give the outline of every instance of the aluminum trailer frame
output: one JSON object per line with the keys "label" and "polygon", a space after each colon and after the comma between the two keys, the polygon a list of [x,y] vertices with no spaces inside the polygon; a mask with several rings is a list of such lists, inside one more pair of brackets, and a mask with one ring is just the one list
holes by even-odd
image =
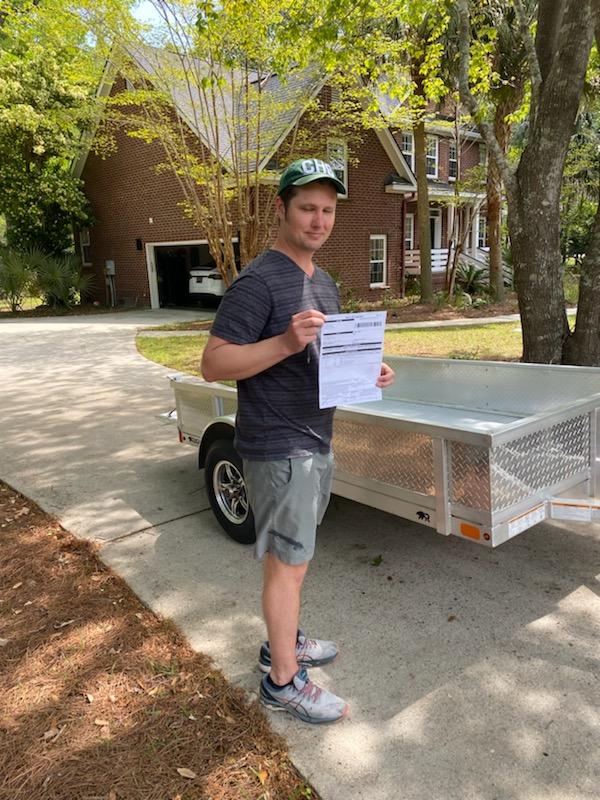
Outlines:
{"label": "aluminum trailer frame", "polygon": [[[386,357],[386,361],[396,370],[396,380],[380,401],[338,408],[335,415],[333,447],[336,461],[333,493],[431,527],[444,535],[452,534],[493,548],[547,518],[587,521],[600,520],[600,372],[598,368],[439,359]],[[175,394],[180,440],[199,446],[201,455],[218,425],[233,426],[237,402],[235,389],[183,375],[170,376]]]}

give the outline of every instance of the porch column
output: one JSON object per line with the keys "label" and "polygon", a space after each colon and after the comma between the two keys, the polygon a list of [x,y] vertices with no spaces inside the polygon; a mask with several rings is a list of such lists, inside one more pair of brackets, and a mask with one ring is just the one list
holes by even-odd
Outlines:
{"label": "porch column", "polygon": [[450,204],[447,208],[447,244],[449,244],[451,238],[453,233],[454,222],[455,216],[455,209],[454,205]]}
{"label": "porch column", "polygon": [[479,210],[474,217],[473,224],[471,232],[471,252],[474,257],[477,253],[478,238],[479,218]]}

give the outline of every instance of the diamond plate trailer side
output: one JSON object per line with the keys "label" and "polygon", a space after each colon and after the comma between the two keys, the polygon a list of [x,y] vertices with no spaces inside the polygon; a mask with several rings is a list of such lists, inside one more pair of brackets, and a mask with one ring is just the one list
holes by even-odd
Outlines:
{"label": "diamond plate trailer side", "polygon": [[[333,444],[336,462],[333,490],[336,494],[426,525],[445,535],[453,534],[493,548],[544,519],[600,520],[600,368],[413,358],[385,358],[396,371],[396,381],[380,401],[340,408],[335,413]],[[231,435],[236,406],[236,389],[181,375],[171,377],[176,400],[180,440],[199,446],[199,467],[216,436]]]}

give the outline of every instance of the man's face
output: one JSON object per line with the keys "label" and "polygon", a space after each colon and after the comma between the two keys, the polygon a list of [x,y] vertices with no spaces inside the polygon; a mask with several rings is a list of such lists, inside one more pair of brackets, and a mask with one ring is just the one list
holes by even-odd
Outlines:
{"label": "man's face", "polygon": [[313,253],[319,249],[328,239],[334,225],[337,196],[334,186],[328,183],[317,183],[299,187],[294,197],[288,202],[287,213],[281,198],[276,197],[276,211],[280,222],[279,236],[291,245],[298,249]]}

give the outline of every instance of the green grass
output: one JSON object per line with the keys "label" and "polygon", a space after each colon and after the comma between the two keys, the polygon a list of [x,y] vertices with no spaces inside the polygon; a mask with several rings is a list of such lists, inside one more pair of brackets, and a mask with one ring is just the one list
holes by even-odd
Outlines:
{"label": "green grass", "polygon": [[[386,355],[454,358],[511,361],[521,359],[522,349],[520,328],[516,322],[496,324],[428,329],[410,329],[387,331],[385,336],[384,351]],[[144,357],[178,371],[198,376],[202,352],[207,340],[205,335],[178,337],[151,337],[142,335],[137,336],[137,348]]]}
{"label": "green grass", "polygon": [[[22,306],[22,310],[27,311],[33,310],[43,302],[41,298],[37,297],[30,297],[24,299]],[[0,312],[10,312],[10,306],[4,299],[0,299]]]}

